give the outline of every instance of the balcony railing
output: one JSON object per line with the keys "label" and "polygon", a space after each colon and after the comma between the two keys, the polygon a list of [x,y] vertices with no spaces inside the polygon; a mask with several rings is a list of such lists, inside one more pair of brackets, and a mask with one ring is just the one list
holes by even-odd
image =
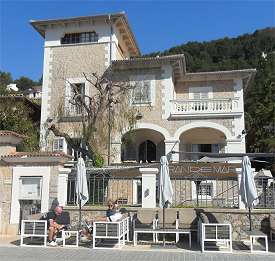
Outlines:
{"label": "balcony railing", "polygon": [[230,98],[226,99],[202,99],[174,100],[171,101],[171,117],[186,116],[194,116],[194,117],[203,115],[208,116],[206,115],[219,116],[223,116],[226,114],[242,114],[243,110],[241,107],[240,99],[236,98]]}

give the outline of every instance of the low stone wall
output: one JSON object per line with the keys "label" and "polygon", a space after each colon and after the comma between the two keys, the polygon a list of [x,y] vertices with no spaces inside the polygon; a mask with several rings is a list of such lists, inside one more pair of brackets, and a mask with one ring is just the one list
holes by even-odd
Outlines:
{"label": "low stone wall", "polygon": [[[204,209],[205,214],[212,214],[220,219],[218,220],[223,220],[223,222],[232,224],[233,240],[240,240],[246,238],[247,236],[245,232],[249,230],[249,219],[248,210],[230,209]],[[252,229],[260,230],[265,233],[269,236],[270,225],[269,220],[269,215],[271,214],[275,215],[275,209],[257,209],[252,211],[251,215],[252,225]]]}
{"label": "low stone wall", "polygon": [[[220,209],[200,208],[198,209],[192,209],[196,212],[204,212],[207,216],[211,216],[219,222],[230,223],[232,224],[233,240],[241,240],[247,237],[245,231],[249,230],[248,210],[230,209]],[[260,230],[269,235],[270,224],[269,223],[269,214],[275,214],[275,209],[264,209],[262,210],[253,210],[251,215],[252,219],[252,224],[254,229]],[[97,216],[104,216],[106,212],[106,207],[86,207],[82,209],[82,215],[83,219],[90,220]],[[75,207],[66,207],[65,210],[70,212],[71,219],[72,225],[77,225],[79,221],[79,210]],[[129,207],[127,209],[132,217],[136,213],[139,208],[135,207]],[[186,211],[191,209],[178,208],[179,211]],[[159,210],[157,207],[155,211]]]}

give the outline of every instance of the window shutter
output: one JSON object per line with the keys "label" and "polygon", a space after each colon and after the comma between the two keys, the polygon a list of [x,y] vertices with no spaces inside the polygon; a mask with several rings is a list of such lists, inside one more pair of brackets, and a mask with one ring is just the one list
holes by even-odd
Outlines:
{"label": "window shutter", "polygon": [[213,94],[212,87],[190,87],[189,90],[189,99],[196,99],[194,100],[206,99],[213,98]]}
{"label": "window shutter", "polygon": [[136,81],[138,82],[135,82],[135,86],[133,90],[133,102],[134,104],[138,104],[138,103],[142,102],[142,83],[140,81]]}
{"label": "window shutter", "polygon": [[64,141],[62,137],[60,140],[59,138],[59,151],[62,151],[63,153],[64,149]]}
{"label": "window shutter", "polygon": [[194,92],[193,95],[193,99],[199,100],[200,98],[200,92]]}
{"label": "window shutter", "polygon": [[69,114],[71,110],[70,109],[70,105],[71,105],[69,101],[70,101],[71,93],[71,87],[70,83],[66,82],[65,89],[65,109],[64,107],[65,111],[65,115]]}
{"label": "window shutter", "polygon": [[151,88],[150,81],[144,81],[143,84],[143,101],[146,102],[151,102]]}
{"label": "window shutter", "polygon": [[200,92],[200,99],[208,99],[209,97],[207,89],[206,91],[204,91]]}

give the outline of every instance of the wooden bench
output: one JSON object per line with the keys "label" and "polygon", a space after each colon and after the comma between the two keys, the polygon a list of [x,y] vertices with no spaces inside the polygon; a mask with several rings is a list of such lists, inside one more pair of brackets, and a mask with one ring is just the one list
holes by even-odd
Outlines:
{"label": "wooden bench", "polygon": [[[126,241],[129,241],[129,217],[125,217],[119,221],[115,222],[100,221],[96,222],[93,223],[93,248],[96,249],[101,249],[112,248],[116,247],[120,248],[125,245]],[[97,240],[99,240],[100,241],[99,246],[97,246]],[[116,242],[115,244],[112,242]]]}
{"label": "wooden bench", "polygon": [[[20,246],[42,246],[46,247],[47,243],[47,221],[43,220],[22,220],[21,223],[21,231]],[[34,237],[35,238],[42,239],[42,241],[36,240],[35,244],[32,242]],[[24,243],[24,239],[27,239],[25,238],[30,238],[30,242],[26,243]],[[38,243],[40,243],[41,241],[42,245]]]}

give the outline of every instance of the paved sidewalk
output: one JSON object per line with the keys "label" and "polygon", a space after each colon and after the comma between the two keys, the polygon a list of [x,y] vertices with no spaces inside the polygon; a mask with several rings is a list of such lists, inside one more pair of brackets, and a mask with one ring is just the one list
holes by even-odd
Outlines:
{"label": "paved sidewalk", "polygon": [[270,252],[266,254],[251,254],[249,250],[247,249],[239,251],[233,250],[233,254],[215,253],[201,253],[199,246],[194,242],[192,245],[192,250],[190,250],[186,241],[179,248],[173,245],[168,245],[164,248],[162,245],[152,246],[145,244],[141,244],[135,247],[131,244],[126,246],[120,250],[99,250],[101,249],[95,250],[90,247],[90,244],[81,246],[78,248],[64,248],[60,246],[56,247],[19,247],[19,236],[10,238],[4,237],[0,237],[0,261],[63,261],[85,261],[83,260],[92,261],[122,261],[126,260],[133,261],[185,261],[241,261],[260,261],[258,260],[269,261],[275,261],[275,243],[269,242],[269,248]]}
{"label": "paved sidewalk", "polygon": [[174,261],[178,260],[183,261],[233,261],[254,261],[258,260],[271,261],[275,261],[275,253],[265,254],[253,254],[247,253],[239,254],[224,254],[220,253],[214,254],[211,253],[203,254],[199,251],[191,251],[187,250],[181,251],[176,251],[143,250],[96,250],[85,248],[64,248],[60,247],[56,248],[41,248],[10,246],[0,246],[0,261],[50,261],[54,260],[61,261],[81,261],[85,260],[94,261],[122,261],[126,260],[135,261]]}

